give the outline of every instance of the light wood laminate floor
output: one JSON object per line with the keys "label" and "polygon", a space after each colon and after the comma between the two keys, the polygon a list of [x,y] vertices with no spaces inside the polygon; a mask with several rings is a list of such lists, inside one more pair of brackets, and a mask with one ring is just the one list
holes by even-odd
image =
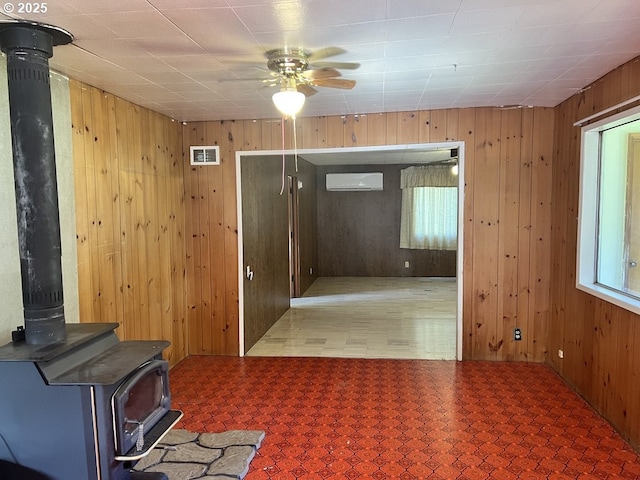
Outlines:
{"label": "light wood laminate floor", "polygon": [[412,277],[374,277],[323,277],[316,280],[301,298],[292,299],[291,307],[249,351],[248,356],[344,357],[363,358],[427,359],[441,359],[452,360],[456,358],[456,279],[439,279]]}

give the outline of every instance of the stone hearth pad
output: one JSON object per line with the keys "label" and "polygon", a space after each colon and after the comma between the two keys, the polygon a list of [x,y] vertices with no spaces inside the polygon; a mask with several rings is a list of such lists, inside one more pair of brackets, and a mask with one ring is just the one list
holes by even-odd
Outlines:
{"label": "stone hearth pad", "polygon": [[164,472],[170,480],[225,479],[243,479],[248,471],[249,465],[265,436],[264,431],[252,431],[236,430],[219,433],[196,433],[178,429],[174,429],[169,432],[154,450],[136,464],[134,470],[148,472]]}

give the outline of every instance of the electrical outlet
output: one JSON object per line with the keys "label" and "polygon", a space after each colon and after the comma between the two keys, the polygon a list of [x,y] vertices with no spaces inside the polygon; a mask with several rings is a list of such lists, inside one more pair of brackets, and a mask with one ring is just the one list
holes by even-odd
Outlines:
{"label": "electrical outlet", "polygon": [[514,340],[517,341],[521,341],[522,339],[522,332],[520,328],[514,328]]}
{"label": "electrical outlet", "polygon": [[558,357],[562,359],[564,358],[564,353],[562,349],[559,349],[558,352]]}
{"label": "electrical outlet", "polygon": [[310,268],[309,270],[309,274],[312,275],[313,275],[313,268]]}
{"label": "electrical outlet", "polygon": [[409,268],[410,267],[410,263],[409,261],[405,261],[404,264],[405,268]]}

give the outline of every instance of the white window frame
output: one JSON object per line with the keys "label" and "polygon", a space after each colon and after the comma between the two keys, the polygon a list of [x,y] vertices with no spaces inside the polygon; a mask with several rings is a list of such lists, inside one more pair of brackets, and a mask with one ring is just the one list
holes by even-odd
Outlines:
{"label": "white window frame", "polygon": [[630,295],[609,288],[596,282],[597,268],[597,257],[598,212],[600,193],[600,131],[614,127],[640,118],[640,106],[611,116],[582,127],[581,132],[581,160],[578,226],[576,273],[576,288],[581,290],[636,314],[640,314],[640,300]]}

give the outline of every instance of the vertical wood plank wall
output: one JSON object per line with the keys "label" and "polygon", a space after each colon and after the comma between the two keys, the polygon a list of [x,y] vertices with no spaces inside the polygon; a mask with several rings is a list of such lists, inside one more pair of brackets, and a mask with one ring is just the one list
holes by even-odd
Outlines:
{"label": "vertical wood plank wall", "polygon": [[[640,447],[640,317],[616,306],[575,289],[576,275],[577,223],[580,165],[580,127],[574,127],[573,123],[640,94],[640,57],[623,65],[556,107],[555,155],[553,173],[552,270],[551,274],[552,312],[549,328],[549,363],[636,447]],[[557,353],[561,348],[565,358],[560,359]]]}
{"label": "vertical wood plank wall", "polygon": [[307,229],[315,234],[315,207],[316,187],[316,167],[302,158],[298,159],[296,168],[292,154],[285,159],[285,186],[282,185],[282,157],[277,155],[253,155],[242,158],[242,191],[251,193],[242,196],[243,230],[243,264],[250,267],[253,274],[251,281],[245,277],[243,281],[244,335],[244,352],[248,352],[290,307],[291,283],[289,259],[289,213],[288,176],[294,177],[303,182],[303,188],[297,191],[300,226],[302,230],[299,240],[301,290],[310,284],[309,268],[317,269],[315,238],[304,237]]}
{"label": "vertical wood plank wall", "polygon": [[164,353],[172,365],[186,356],[186,302],[184,204],[182,141],[182,126],[168,118],[71,79],[70,84],[76,204],[80,321],[85,322],[119,322],[117,333],[121,339],[167,339],[172,344]]}
{"label": "vertical wood plank wall", "polygon": [[[173,343],[167,353],[173,364],[189,354],[238,355],[238,271],[235,151],[281,149],[280,120],[194,122],[182,127],[169,119],[94,88],[72,80],[71,93],[75,171],[81,321],[116,321],[122,325],[117,331],[122,338],[165,338]],[[553,109],[515,109],[479,108],[311,118],[300,118],[297,125],[298,147],[307,148],[404,144],[461,140],[466,142],[465,211],[464,359],[544,361],[549,312],[551,184]],[[188,157],[189,145],[220,145],[221,167],[190,167]],[[512,326],[523,328],[523,342],[513,342]],[[286,121],[285,147],[292,146],[291,123]]]}
{"label": "vertical wood plank wall", "polygon": [[[550,300],[551,199],[554,110],[549,108],[518,109],[476,108],[361,115],[300,118],[297,123],[298,148],[313,148],[407,144],[449,141],[465,141],[465,255],[463,359],[541,361],[545,359]],[[189,353],[232,355],[238,354],[237,220],[236,213],[235,152],[239,150],[276,150],[282,148],[280,121],[268,120],[193,122],[184,127],[183,142],[186,198]],[[189,145],[221,145],[221,167],[190,167],[188,157]],[[285,148],[292,148],[291,123],[285,122]],[[523,330],[523,341],[514,342],[512,330],[516,325]]]}

